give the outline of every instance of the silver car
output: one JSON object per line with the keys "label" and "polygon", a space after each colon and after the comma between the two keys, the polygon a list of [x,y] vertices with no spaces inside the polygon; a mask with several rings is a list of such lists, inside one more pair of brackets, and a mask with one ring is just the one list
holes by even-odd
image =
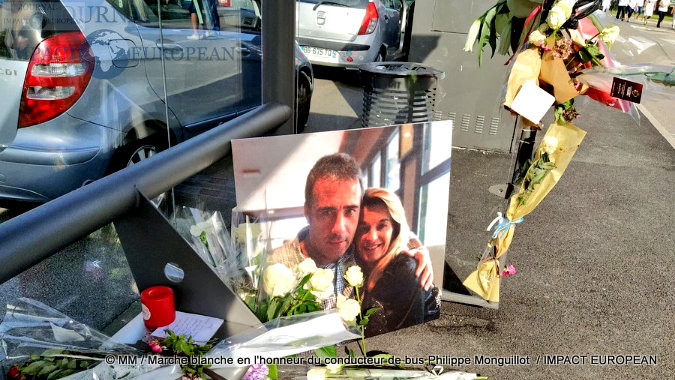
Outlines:
{"label": "silver car", "polygon": [[[170,138],[172,143],[177,143],[248,111],[261,103],[261,45],[259,4],[252,0],[215,1],[161,0],[163,31],[160,35],[158,0],[45,0],[29,2],[13,0],[0,3],[0,86],[5,100],[0,113],[0,203],[6,204],[10,201],[45,202],[93,181],[108,173],[135,163],[166,147]],[[298,123],[301,127],[307,119],[312,91],[313,74],[311,66],[298,47],[296,51],[296,75],[298,79]],[[166,93],[168,111],[163,100]]]}
{"label": "silver car", "polygon": [[369,62],[399,59],[407,55],[409,37],[412,19],[408,1],[400,0],[297,0],[297,15],[298,25],[297,29],[298,43],[312,64],[350,68]]}

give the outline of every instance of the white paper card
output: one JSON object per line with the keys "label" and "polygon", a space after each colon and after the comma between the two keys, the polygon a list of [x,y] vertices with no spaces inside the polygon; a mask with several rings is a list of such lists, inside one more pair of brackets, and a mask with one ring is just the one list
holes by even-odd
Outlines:
{"label": "white paper card", "polygon": [[541,121],[541,119],[553,104],[555,100],[555,97],[543,90],[532,81],[526,81],[519,91],[511,105],[512,110],[534,123],[537,124]]}
{"label": "white paper card", "polygon": [[176,319],[170,325],[158,328],[152,333],[153,336],[161,338],[168,336],[165,330],[168,329],[172,331],[177,335],[183,335],[192,336],[193,340],[198,343],[203,344],[213,337],[213,336],[225,320],[217,318],[194,314],[176,311]]}

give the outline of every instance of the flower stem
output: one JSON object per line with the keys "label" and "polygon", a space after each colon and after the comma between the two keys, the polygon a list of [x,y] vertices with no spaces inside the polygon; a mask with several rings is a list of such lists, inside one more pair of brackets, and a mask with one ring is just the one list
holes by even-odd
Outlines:
{"label": "flower stem", "polygon": [[[362,325],[360,325],[361,333],[361,338],[362,352],[364,356],[366,356],[365,335],[365,327]],[[359,305],[363,304],[359,293],[358,286],[355,286],[356,297],[359,304]],[[359,314],[360,320],[363,320],[363,316],[362,314],[361,307],[359,310]]]}
{"label": "flower stem", "polygon": [[300,301],[294,304],[286,315],[287,316],[291,316],[294,311],[304,302],[307,296],[310,292],[309,291],[305,292],[305,293]]}

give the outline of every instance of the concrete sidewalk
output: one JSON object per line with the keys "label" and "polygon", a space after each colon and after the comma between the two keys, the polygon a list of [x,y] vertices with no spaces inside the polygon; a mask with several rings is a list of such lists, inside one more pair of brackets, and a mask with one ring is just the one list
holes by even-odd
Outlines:
{"label": "concrete sidewalk", "polygon": [[[368,350],[383,350],[399,356],[422,357],[433,355],[473,358],[477,355],[509,358],[515,355],[531,357],[531,365],[502,366],[474,364],[460,367],[465,371],[482,373],[492,379],[671,378],[675,370],[673,350],[675,346],[673,314],[675,278],[668,267],[673,261],[675,206],[675,151],[644,117],[639,127],[628,115],[591,101],[581,103],[577,125],[589,133],[558,185],[517,230],[507,261],[516,266],[518,274],[503,279],[499,311],[445,302],[440,320],[369,339]],[[507,182],[511,175],[513,157],[509,154],[453,149],[447,256],[481,254],[487,241],[485,229],[490,221],[490,213],[501,201],[487,192],[490,185]],[[535,364],[536,358],[545,355],[576,355],[657,355],[657,366],[611,365],[590,365],[590,356],[584,365],[553,365]],[[331,108],[321,109],[322,102],[314,102],[308,132],[357,124],[360,109],[356,106],[340,111],[333,100]],[[337,95],[359,92],[337,81],[332,88],[321,90]],[[328,113],[347,116],[334,124],[317,123]],[[342,104],[359,104],[353,98]]]}

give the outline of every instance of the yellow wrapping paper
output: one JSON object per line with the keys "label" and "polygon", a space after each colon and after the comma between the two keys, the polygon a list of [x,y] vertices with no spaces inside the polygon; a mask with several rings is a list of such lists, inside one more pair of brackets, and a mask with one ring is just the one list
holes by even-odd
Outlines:
{"label": "yellow wrapping paper", "polygon": [[538,48],[534,47],[535,48],[530,48],[518,54],[515,61],[508,79],[506,93],[504,102],[504,106],[510,109],[512,103],[523,84],[529,80],[533,81],[538,84],[538,80],[542,62],[540,53]]}
{"label": "yellow wrapping paper", "polygon": [[548,84],[553,87],[553,94],[558,104],[561,104],[579,95],[570,76],[562,58],[555,58],[552,51],[548,51],[543,54],[541,61],[541,68],[539,77],[540,81]]}
{"label": "yellow wrapping paper", "polygon": [[524,205],[518,201],[518,197],[527,190],[522,186],[517,194],[512,195],[506,215],[509,220],[513,221],[525,216],[535,209],[544,198],[553,188],[561,177],[578,148],[586,133],[586,132],[575,126],[570,123],[564,124],[553,123],[549,128],[536,151],[533,161],[534,162],[541,157],[542,152],[547,152],[551,161],[555,164],[555,168],[551,170],[527,197]]}
{"label": "yellow wrapping paper", "polygon": [[511,224],[508,228],[507,232],[500,236],[498,235],[495,241],[495,245],[496,251],[495,258],[499,259],[502,256],[506,253],[512,241],[514,235],[515,229],[515,225]]}
{"label": "yellow wrapping paper", "polygon": [[491,259],[480,264],[477,270],[473,272],[467,277],[463,283],[465,287],[471,290],[487,301],[495,302],[499,302],[499,291],[500,281],[498,271],[498,261]]}
{"label": "yellow wrapping paper", "polygon": [[498,259],[505,254],[509,247],[513,238],[515,230],[515,225],[511,224],[504,234],[494,239],[494,245],[496,252],[495,257],[481,263],[476,271],[472,272],[463,282],[464,286],[473,291],[486,300],[493,302],[499,302],[499,264]]}

